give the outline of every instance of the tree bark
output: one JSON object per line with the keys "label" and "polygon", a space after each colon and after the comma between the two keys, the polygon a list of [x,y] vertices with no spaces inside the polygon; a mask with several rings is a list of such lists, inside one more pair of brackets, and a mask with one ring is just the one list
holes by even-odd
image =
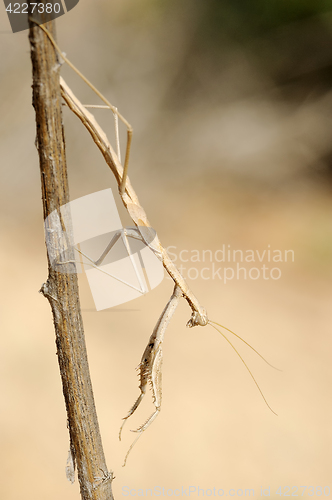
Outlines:
{"label": "tree bark", "polygon": [[[67,413],[71,455],[73,462],[77,467],[81,496],[82,500],[109,500],[113,499],[111,486],[113,475],[107,468],[103,451],[90,377],[78,291],[78,282],[75,268],[71,267],[71,272],[60,272],[52,266],[49,258],[48,278],[40,290],[51,304],[56,337],[57,352]],[[54,48],[44,32],[30,19],[30,39],[33,74],[33,104],[36,113],[37,139],[40,167],[44,219],[56,209],[60,215],[60,207],[69,202],[69,195],[62,118],[62,109],[59,76],[60,65]],[[54,20],[44,25],[55,37]]]}

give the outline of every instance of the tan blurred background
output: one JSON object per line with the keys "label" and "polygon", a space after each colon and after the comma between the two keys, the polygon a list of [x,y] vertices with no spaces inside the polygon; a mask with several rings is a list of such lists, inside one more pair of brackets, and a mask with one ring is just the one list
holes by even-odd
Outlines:
{"label": "tan blurred background", "polygon": [[[157,487],[215,489],[254,489],[258,498],[261,488],[270,488],[271,497],[277,498],[276,489],[295,486],[331,487],[331,310],[332,52],[332,1],[248,2],[181,0],[82,0],[75,9],[57,21],[58,44],[71,60],[114,103],[135,128],[129,176],[151,221],[164,245],[190,250],[242,249],[294,251],[294,262],[276,263],[282,272],[279,279],[188,280],[210,317],[236,331],[283,371],[275,372],[243,345],[236,343],[277,415],[270,413],[242,364],[226,341],[210,327],[185,329],[191,311],[183,300],[165,336],[162,413],[134,448],[125,468],[120,467],[133,435],[128,431],[143,422],[152,410],[150,394],[125,429],[123,442],[117,442],[120,422],[139,393],[135,371],[151,331],[173,288],[166,277],[160,286],[142,298],[97,314],[84,277],[80,276],[83,314],[92,380],[107,463],[115,474],[114,495],[120,499],[126,491]],[[65,477],[68,435],[49,303],[37,292],[47,276],[38,159],[35,147],[35,120],[31,100],[31,69],[27,31],[12,35],[3,7],[0,14],[1,88],[1,375],[0,456],[1,499],[79,499],[78,482],[72,487]],[[109,187],[118,195],[113,177],[81,123],[64,108],[71,199]],[[94,96],[67,67],[61,73],[82,102],[97,102]],[[112,138],[112,119],[103,112],[94,113]],[[131,224],[123,208],[118,204],[123,224]],[[200,270],[208,263],[193,263]],[[258,261],[246,267],[262,267]]]}

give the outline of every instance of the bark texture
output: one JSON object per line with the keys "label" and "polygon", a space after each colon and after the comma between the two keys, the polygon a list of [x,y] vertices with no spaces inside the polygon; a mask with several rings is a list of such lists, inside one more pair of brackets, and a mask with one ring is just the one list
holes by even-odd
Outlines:
{"label": "bark texture", "polygon": [[[111,487],[113,476],[106,466],[95,406],[90,376],[79,300],[77,274],[73,268],[74,264],[68,264],[66,272],[59,272],[49,261],[49,272],[47,281],[43,284],[41,291],[48,300],[52,309],[56,338],[57,352],[67,413],[70,442],[71,457],[77,468],[81,494],[83,500],[109,500],[113,499]],[[40,164],[44,220],[55,209],[60,216],[60,206],[69,202],[69,197],[62,118],[61,92],[59,82],[59,73],[60,65],[54,48],[45,34],[38,25],[30,21],[30,41],[33,72],[33,104],[36,113],[37,135],[37,142]],[[55,36],[54,22],[45,23],[46,28]]]}

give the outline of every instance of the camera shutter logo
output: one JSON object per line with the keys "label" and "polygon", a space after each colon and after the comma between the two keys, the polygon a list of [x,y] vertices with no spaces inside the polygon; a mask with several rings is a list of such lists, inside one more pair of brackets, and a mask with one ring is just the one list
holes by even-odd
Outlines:
{"label": "camera shutter logo", "polygon": [[129,238],[126,234],[134,234],[135,228],[123,228],[117,209],[111,189],[107,189],[74,200],[60,207],[60,211],[53,211],[45,220],[45,227],[46,241],[49,259],[53,268],[60,272],[80,272],[85,271],[97,311],[130,301],[144,294],[158,286],[163,279],[164,275],[163,265],[149,247],[142,241],[135,238]]}

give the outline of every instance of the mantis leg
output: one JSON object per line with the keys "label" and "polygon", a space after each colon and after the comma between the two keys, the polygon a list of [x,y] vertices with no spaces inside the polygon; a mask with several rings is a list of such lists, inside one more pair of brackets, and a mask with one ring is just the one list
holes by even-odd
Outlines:
{"label": "mantis leg", "polygon": [[135,432],[140,433],[129,449],[125,458],[124,465],[125,465],[129,453],[140,436],[151,424],[159,414],[161,408],[162,394],[162,363],[163,357],[162,348],[165,332],[174,313],[182,295],[181,289],[176,284],[173,293],[169,301],[161,314],[145,349],[139,366],[140,386],[139,386],[141,393],[128,413],[121,426],[119,434],[119,439],[121,439],[121,433],[125,423],[130,416],[135,412],[142,400],[146,392],[146,387],[150,384],[155,411]]}

